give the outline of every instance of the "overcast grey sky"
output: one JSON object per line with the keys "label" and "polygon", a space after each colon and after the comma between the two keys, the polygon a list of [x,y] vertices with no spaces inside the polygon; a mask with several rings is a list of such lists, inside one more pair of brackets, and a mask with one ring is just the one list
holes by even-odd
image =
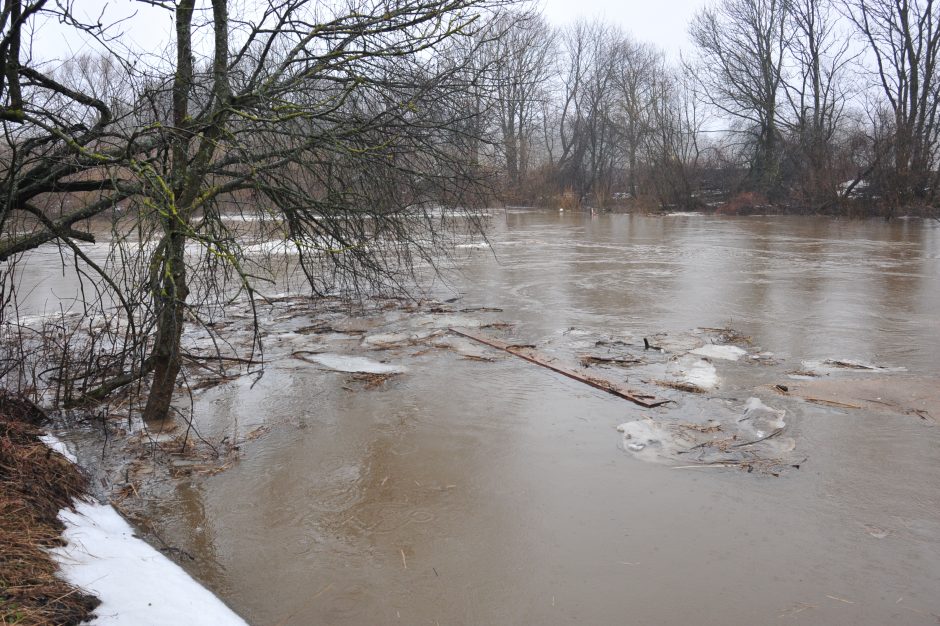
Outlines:
{"label": "overcast grey sky", "polygon": [[707,3],[707,0],[543,0],[544,14],[553,24],[561,25],[582,17],[587,18],[600,17],[609,22],[619,24],[638,40],[655,44],[670,54],[671,58],[678,59],[679,52],[690,47],[687,31],[689,22],[696,11]]}
{"label": "overcast grey sky", "polygon": [[[563,25],[579,18],[601,17],[610,22],[618,24],[640,41],[654,43],[669,53],[672,58],[677,58],[680,50],[689,48],[687,29],[689,20],[697,9],[706,4],[706,0],[541,0],[540,4],[547,19],[555,25]],[[107,6],[105,18],[124,18],[136,11],[137,16],[125,29],[136,44],[146,49],[160,42],[167,42],[173,25],[168,13],[131,0],[81,0],[74,5],[77,10],[89,17],[97,18],[103,7]],[[49,46],[60,47],[65,42],[49,41]],[[49,29],[50,36],[57,29]]]}

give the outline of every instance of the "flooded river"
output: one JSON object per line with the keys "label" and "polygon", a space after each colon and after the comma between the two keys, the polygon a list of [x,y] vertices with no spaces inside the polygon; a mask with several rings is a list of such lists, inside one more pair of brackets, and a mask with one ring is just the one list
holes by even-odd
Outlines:
{"label": "flooded river", "polygon": [[[357,333],[302,333],[303,315],[269,320],[264,377],[246,377],[196,394],[197,417],[209,438],[266,426],[266,434],[242,445],[238,462],[225,472],[166,482],[141,505],[163,541],[185,552],[180,563],[253,624],[936,624],[940,612],[940,406],[933,405],[940,368],[940,224],[920,221],[837,221],[813,218],[591,215],[513,210],[494,213],[488,241],[456,249],[459,270],[435,288],[438,301],[457,298],[444,313],[388,311],[362,319]],[[626,439],[618,425],[698,424],[696,433],[743,427],[752,398],[781,416],[773,469],[684,462],[678,454],[643,455],[663,441]],[[443,331],[452,325],[524,345],[562,361],[589,350],[638,358],[646,366],[606,368],[606,376],[674,402],[649,410],[486,346],[454,345]],[[368,358],[401,372],[373,386],[337,369],[334,360],[295,358],[305,351]],[[691,356],[724,327],[750,339],[739,360]],[[654,381],[699,365],[709,371],[700,393],[683,392]],[[775,388],[833,382],[843,385],[841,399],[812,402]],[[643,346],[643,338],[666,349],[659,362]]]}

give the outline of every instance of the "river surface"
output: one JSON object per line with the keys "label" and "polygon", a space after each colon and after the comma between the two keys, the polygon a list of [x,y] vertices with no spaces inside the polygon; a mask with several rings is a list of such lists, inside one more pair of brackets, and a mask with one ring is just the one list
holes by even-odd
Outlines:
{"label": "river surface", "polygon": [[[328,339],[293,332],[300,323],[284,322],[284,335],[269,334],[264,377],[240,379],[196,395],[197,416],[208,436],[265,425],[265,434],[243,445],[238,462],[222,473],[171,481],[141,505],[163,541],[190,554],[181,563],[253,624],[936,624],[940,608],[940,406],[922,405],[920,413],[851,408],[852,402],[814,404],[773,390],[774,384],[798,384],[792,375],[827,360],[873,364],[877,370],[823,372],[822,379],[878,378],[884,390],[919,390],[935,399],[940,363],[940,224],[918,220],[840,221],[818,218],[591,215],[519,210],[494,213],[488,242],[456,249],[458,271],[435,287],[439,300],[457,297],[455,308],[495,307],[502,311],[458,313],[438,325],[428,314],[392,312],[368,321],[361,336],[337,338],[330,351],[382,361],[407,370],[373,387],[289,354]],[[702,344],[702,328],[733,328],[754,343],[744,349],[766,361],[708,359],[719,378],[707,394],[658,391],[674,403],[649,410],[482,345],[487,360],[419,344],[366,350],[363,339],[390,328],[412,332],[451,325],[487,326],[495,321],[512,326],[474,330],[560,356],[621,339],[626,352],[643,358],[642,337],[670,346]],[[766,472],[645,458],[629,450],[617,426],[631,421],[701,423],[714,414],[732,423],[754,397],[786,415],[785,469]],[[650,382],[626,368],[611,374],[630,385]]]}

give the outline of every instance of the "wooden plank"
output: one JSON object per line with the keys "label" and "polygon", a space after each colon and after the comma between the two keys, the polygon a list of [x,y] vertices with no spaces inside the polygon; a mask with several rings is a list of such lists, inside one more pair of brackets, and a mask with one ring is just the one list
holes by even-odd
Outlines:
{"label": "wooden plank", "polygon": [[646,408],[653,408],[672,402],[668,400],[659,399],[654,396],[640,393],[627,389],[609,381],[587,376],[577,371],[553,364],[539,354],[535,353],[528,347],[516,346],[497,340],[450,327],[451,332],[494,348],[501,350],[525,360],[553,371]]}

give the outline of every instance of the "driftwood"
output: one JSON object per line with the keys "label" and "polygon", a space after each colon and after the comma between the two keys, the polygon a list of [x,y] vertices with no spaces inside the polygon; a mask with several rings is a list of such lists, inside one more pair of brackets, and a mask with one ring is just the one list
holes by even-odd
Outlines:
{"label": "driftwood", "polygon": [[467,332],[462,330],[451,328],[451,332],[497,349],[501,350],[530,362],[541,366],[568,377],[647,408],[653,408],[672,402],[668,400],[663,400],[651,395],[639,393],[619,386],[609,381],[587,376],[579,372],[550,363],[546,358],[525,348]]}

